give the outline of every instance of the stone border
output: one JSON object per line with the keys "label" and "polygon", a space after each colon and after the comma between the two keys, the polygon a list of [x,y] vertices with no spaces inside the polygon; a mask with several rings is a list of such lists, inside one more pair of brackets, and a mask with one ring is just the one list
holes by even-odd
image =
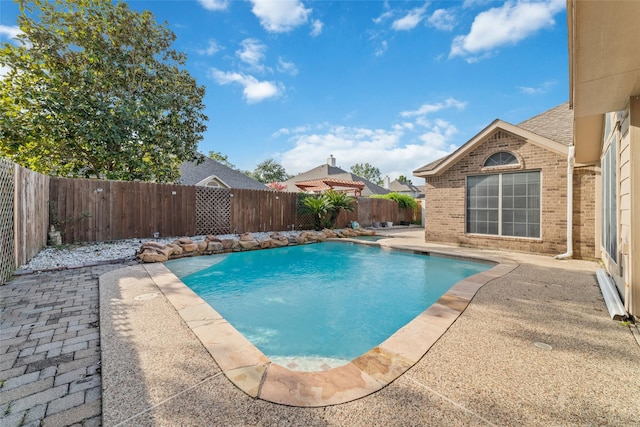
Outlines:
{"label": "stone border", "polygon": [[257,239],[250,233],[244,233],[235,238],[222,238],[212,235],[206,235],[204,241],[195,242],[189,238],[180,238],[171,243],[164,244],[153,241],[144,242],[135,257],[145,263],[164,262],[169,260],[202,255],[209,255],[263,249],[269,249],[288,246],[322,242],[330,238],[351,238],[361,236],[372,236],[377,234],[372,230],[346,228],[337,230],[325,229],[321,231],[303,231],[285,236],[277,232],[270,234],[268,238]]}
{"label": "stone border", "polygon": [[[422,254],[496,263],[491,269],[469,277],[457,283],[437,301],[381,344],[343,366],[320,372],[308,372],[292,371],[271,361],[218,313],[174,275],[167,267],[160,263],[144,264],[145,270],[212,356],[227,378],[240,389],[252,397],[279,404],[301,407],[317,407],[340,404],[364,397],[385,387],[414,365],[448,329],[466,308],[477,291],[485,284],[512,271],[518,263],[498,259],[471,257],[445,251],[431,251],[407,246],[392,248]],[[352,240],[351,243],[366,243]]]}

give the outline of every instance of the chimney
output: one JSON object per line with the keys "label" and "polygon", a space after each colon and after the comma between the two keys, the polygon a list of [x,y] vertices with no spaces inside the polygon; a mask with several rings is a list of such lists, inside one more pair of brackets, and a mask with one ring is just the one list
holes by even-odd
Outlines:
{"label": "chimney", "polygon": [[327,165],[335,167],[336,165],[336,160],[333,156],[332,153],[327,160]]}
{"label": "chimney", "polygon": [[388,189],[386,190],[390,189],[390,178],[388,175],[384,177],[383,184],[383,188]]}

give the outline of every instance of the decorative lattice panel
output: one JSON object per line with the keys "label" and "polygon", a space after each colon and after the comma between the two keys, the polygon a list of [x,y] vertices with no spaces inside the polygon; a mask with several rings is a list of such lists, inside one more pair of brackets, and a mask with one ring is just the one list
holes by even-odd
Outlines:
{"label": "decorative lattice panel", "polygon": [[297,197],[296,218],[296,230],[313,230],[315,223],[315,218],[313,214],[309,213],[302,213],[303,209],[302,208],[303,204],[305,198],[310,197],[314,197],[309,195],[301,193],[298,193]]}
{"label": "decorative lattice panel", "polygon": [[7,282],[12,275],[15,267],[14,244],[14,229],[13,218],[14,196],[14,164],[10,161],[0,157],[0,283]]}
{"label": "decorative lattice panel", "polygon": [[203,235],[211,234],[215,235],[228,234],[231,232],[231,193],[229,189],[214,188],[201,186],[196,186],[196,235]]}

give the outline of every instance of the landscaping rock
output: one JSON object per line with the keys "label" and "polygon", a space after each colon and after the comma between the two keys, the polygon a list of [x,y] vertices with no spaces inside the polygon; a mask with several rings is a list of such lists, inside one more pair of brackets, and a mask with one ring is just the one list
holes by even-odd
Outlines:
{"label": "landscaping rock", "polygon": [[245,250],[250,250],[255,249],[255,248],[260,246],[258,242],[255,240],[240,240],[239,243],[240,247]]}
{"label": "landscaping rock", "polygon": [[271,234],[269,238],[265,238],[262,232],[259,240],[255,239],[251,233],[244,233],[237,238],[227,238],[221,239],[213,235],[207,235],[203,241],[195,242],[188,238],[181,238],[171,243],[165,244],[153,241],[144,242],[137,253],[137,258],[142,262],[161,262],[184,256],[211,255],[216,253],[246,251],[258,249],[266,249],[325,241],[327,238],[346,237],[355,237],[361,235],[376,235],[373,230],[355,230],[347,229],[333,230],[325,229],[321,232],[303,231],[296,235],[290,234],[284,235],[277,232]]}
{"label": "landscaping rock", "polygon": [[207,250],[209,251],[218,252],[222,252],[224,248],[222,243],[219,241],[209,241],[207,245]]}

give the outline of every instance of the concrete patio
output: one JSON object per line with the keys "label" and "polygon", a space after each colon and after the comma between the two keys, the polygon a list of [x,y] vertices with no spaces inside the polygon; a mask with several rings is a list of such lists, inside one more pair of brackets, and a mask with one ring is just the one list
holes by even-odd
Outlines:
{"label": "concrete patio", "polygon": [[[610,319],[595,278],[596,263],[522,254],[465,249],[424,243],[420,229],[385,229],[398,238],[380,241],[382,245],[425,248],[509,259],[519,264],[513,271],[484,285],[458,319],[414,366],[384,389],[349,403],[317,408],[290,407],[253,399],[232,384],[141,266],[100,266],[17,277],[1,289],[2,321],[0,352],[0,423],[4,426],[35,425],[176,426],[227,425],[607,425],[637,425],[640,412],[640,346],[637,328]],[[98,276],[111,270],[101,292],[105,297],[98,313]]]}

